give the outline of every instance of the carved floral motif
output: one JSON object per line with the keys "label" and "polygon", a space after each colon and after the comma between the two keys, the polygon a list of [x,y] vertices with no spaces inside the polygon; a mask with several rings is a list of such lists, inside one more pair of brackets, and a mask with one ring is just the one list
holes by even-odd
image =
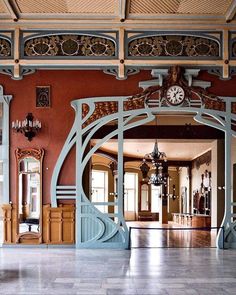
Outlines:
{"label": "carved floral motif", "polygon": [[84,35],[78,35],[55,35],[39,37],[30,39],[25,42],[24,48],[25,56],[74,56],[86,57],[91,56],[97,57],[104,56],[115,56],[116,47],[115,42],[107,38]]}
{"label": "carved floral motif", "polygon": [[[118,102],[114,101],[110,101],[112,102],[95,102],[95,109],[91,116],[86,121],[83,125],[83,127],[84,127],[97,120],[108,115],[118,112]],[[83,118],[85,117],[88,112],[88,106],[85,104],[83,104],[82,109],[82,114]]]}
{"label": "carved floral motif", "polygon": [[[184,107],[189,106],[188,102],[192,99],[195,101],[199,100],[199,104],[194,107],[199,107],[204,106],[205,109],[209,109],[221,111],[225,111],[226,107],[225,102],[220,98],[212,94],[208,93],[205,89],[198,87],[189,87],[187,81],[186,81],[182,72],[182,68],[178,66],[174,66],[170,68],[167,76],[164,80],[162,86],[151,86],[139,93],[127,99],[124,103],[123,107],[124,111],[126,111],[145,108],[146,104],[149,107],[156,107],[152,105],[149,106],[149,102],[155,100],[158,102],[164,102],[161,106],[169,106],[165,102],[166,93],[169,87],[173,85],[179,85],[184,89],[185,95],[184,102],[177,107]],[[112,101],[114,102],[95,102],[95,109],[93,113],[86,121],[83,126],[84,127],[97,120],[105,116],[113,114],[118,112],[118,102]],[[82,105],[83,114],[83,118],[87,115],[89,111],[89,107],[86,103]],[[232,112],[236,112],[236,103],[232,103]]]}
{"label": "carved floral motif", "polygon": [[196,57],[219,57],[219,44],[215,41],[211,39],[207,38],[193,36],[173,35],[164,35],[162,36],[153,36],[138,38],[130,42],[128,46],[128,55],[133,57],[140,56],[146,57],[157,56],[168,56],[175,57],[173,56]]}
{"label": "carved floral motif", "polygon": [[2,57],[6,57],[11,56],[11,43],[7,40],[5,39],[0,37],[0,56]]}

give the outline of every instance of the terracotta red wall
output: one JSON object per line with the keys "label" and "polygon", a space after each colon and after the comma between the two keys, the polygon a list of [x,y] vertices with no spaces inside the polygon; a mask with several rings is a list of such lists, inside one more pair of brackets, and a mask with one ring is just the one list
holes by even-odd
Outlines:
{"label": "terracotta red wall", "polygon": [[[34,116],[42,122],[42,129],[38,135],[30,142],[21,134],[14,133],[10,129],[10,180],[11,198],[14,203],[16,190],[16,177],[15,172],[16,166],[14,152],[16,148],[23,148],[32,147],[45,149],[45,156],[43,166],[43,204],[50,203],[50,181],[54,166],[62,147],[74,121],[74,111],[69,104],[74,99],[97,96],[108,96],[131,95],[139,92],[138,82],[151,79],[150,71],[143,71],[138,74],[131,76],[126,80],[121,81],[112,76],[105,74],[101,71],[57,71],[38,71],[34,74],[25,77],[19,81],[12,80],[10,77],[0,74],[0,83],[4,88],[4,94],[12,94],[13,98],[10,108],[10,122],[17,119],[23,120],[28,112],[32,112]],[[223,95],[236,96],[236,78],[226,81],[221,81],[215,76],[202,72],[198,78],[212,81],[213,87],[209,90],[218,95]],[[35,90],[36,86],[44,86],[51,85],[51,108],[35,108]],[[73,179],[75,164],[71,159],[74,158],[74,151],[69,155],[68,160],[65,167],[67,172],[60,175],[60,183],[73,184]]]}

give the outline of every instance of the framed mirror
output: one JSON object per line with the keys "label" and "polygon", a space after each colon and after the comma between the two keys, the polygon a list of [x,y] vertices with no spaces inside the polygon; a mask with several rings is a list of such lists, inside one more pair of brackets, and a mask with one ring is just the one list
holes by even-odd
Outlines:
{"label": "framed mirror", "polygon": [[16,157],[17,167],[17,224],[17,242],[20,243],[42,243],[42,164],[44,153],[44,149],[17,149],[15,153]]}

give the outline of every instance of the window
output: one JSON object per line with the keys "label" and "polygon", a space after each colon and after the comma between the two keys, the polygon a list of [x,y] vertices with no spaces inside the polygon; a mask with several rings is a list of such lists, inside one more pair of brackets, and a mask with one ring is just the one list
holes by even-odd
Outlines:
{"label": "window", "polygon": [[151,212],[154,213],[158,213],[160,209],[161,203],[161,186],[157,186],[151,185]]}
{"label": "window", "polygon": [[[92,170],[92,202],[107,202],[108,200],[108,173],[107,171],[97,170]],[[101,212],[106,213],[108,212],[108,206],[106,205],[95,205],[95,207],[101,211]]]}
{"label": "window", "polygon": [[126,172],[124,176],[124,194],[125,192],[124,201],[124,209],[125,211],[129,211],[136,212],[136,208],[137,192],[137,184],[138,174],[136,173],[128,173]]}

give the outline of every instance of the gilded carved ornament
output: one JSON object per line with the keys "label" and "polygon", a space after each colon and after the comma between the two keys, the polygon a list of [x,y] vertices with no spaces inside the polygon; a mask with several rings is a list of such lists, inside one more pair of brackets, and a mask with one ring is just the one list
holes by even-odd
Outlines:
{"label": "gilded carved ornament", "polygon": [[128,47],[128,56],[135,57],[148,57],[159,56],[180,57],[178,56],[187,57],[219,57],[220,53],[219,43],[209,38],[199,37],[195,36],[175,35],[161,35],[159,36],[150,36],[138,38],[129,42]]}
{"label": "gilded carved ornament", "polygon": [[29,157],[33,157],[38,160],[42,159],[42,158],[44,154],[44,150],[42,149],[32,149],[34,148],[26,149],[20,149],[18,148],[15,152],[17,160],[24,159],[22,158]]}
{"label": "gilded carved ornament", "polygon": [[[184,93],[184,97],[180,103],[175,106],[183,107],[189,106],[188,102],[192,100],[199,101],[198,107],[204,106],[205,109],[208,109],[221,111],[225,111],[225,102],[220,98],[215,95],[209,93],[204,89],[200,87],[188,86],[188,82],[184,79],[183,70],[180,66],[173,66],[169,69],[167,77],[164,80],[162,86],[158,85],[149,87],[143,91],[127,99],[124,103],[124,111],[139,109],[145,108],[146,104],[149,108],[153,106],[149,105],[149,101],[156,100],[162,103],[161,106],[170,106],[167,99],[168,91],[173,85],[182,89]],[[86,121],[83,126],[84,127],[97,120],[105,116],[113,114],[118,111],[118,103],[114,101],[112,102],[95,102],[95,107],[94,111],[90,117]],[[87,104],[83,104],[82,109],[83,118],[87,115],[89,111],[89,107]],[[232,103],[232,113],[236,113],[236,103]]]}

